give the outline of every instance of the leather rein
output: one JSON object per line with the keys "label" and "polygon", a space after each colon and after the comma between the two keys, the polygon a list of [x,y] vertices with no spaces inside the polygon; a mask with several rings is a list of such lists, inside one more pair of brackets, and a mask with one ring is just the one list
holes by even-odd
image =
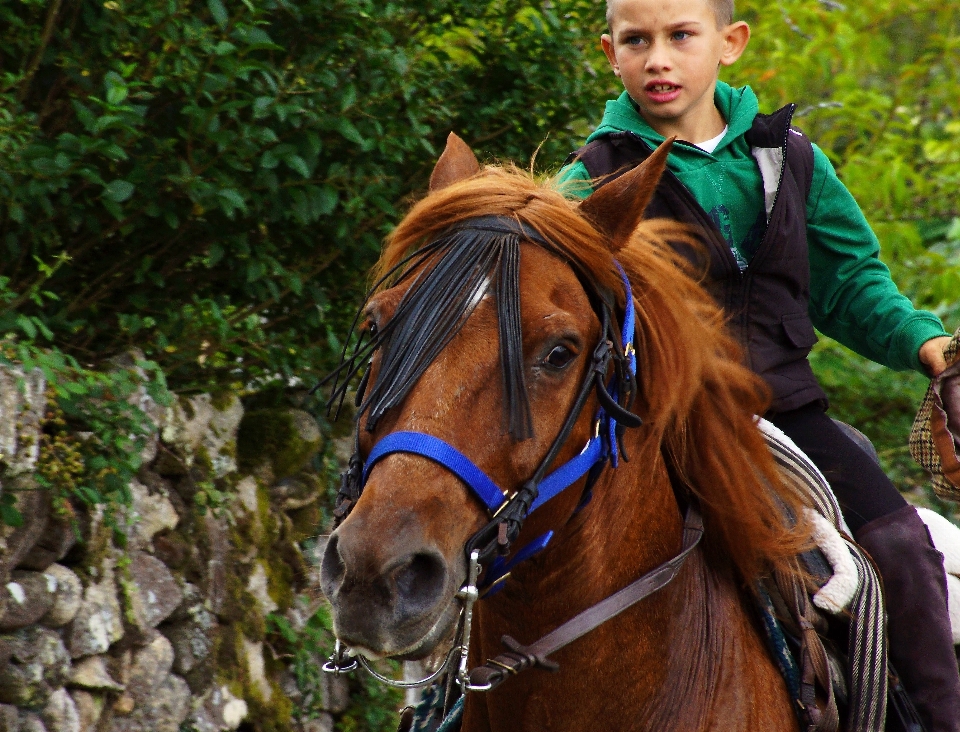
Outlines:
{"label": "leather rein", "polygon": [[[552,531],[528,543],[510,562],[505,561],[529,513],[587,475],[583,493],[585,498],[607,463],[617,468],[619,456],[629,461],[621,440],[625,429],[641,426],[642,419],[630,410],[636,395],[635,312],[631,285],[622,267],[616,262],[625,290],[625,309],[622,330],[617,334],[609,303],[598,297],[602,331],[584,381],[561,429],[533,475],[509,496],[466,456],[441,439],[425,433],[399,431],[387,434],[376,443],[365,461],[360,459],[359,424],[355,436],[355,450],[342,477],[334,514],[336,526],[342,522],[359,499],[371,471],[379,460],[396,452],[416,454],[436,462],[454,473],[486,507],[491,520],[464,545],[468,563],[468,579],[457,595],[464,606],[456,644],[440,668],[424,680],[400,683],[380,676],[359,655],[355,659],[382,682],[403,688],[425,686],[438,678],[459,651],[458,683],[464,691],[490,691],[511,676],[532,667],[555,671],[559,666],[547,657],[671,582],[704,534],[702,518],[695,500],[688,500],[680,553],[625,587],[581,613],[527,647],[507,635],[501,639],[507,651],[468,672],[467,665],[473,605],[483,592],[495,591],[513,567],[545,548],[552,537]],[[592,391],[597,394],[599,404],[593,436],[577,456],[546,474],[578,420]],[[555,251],[540,234],[515,219],[487,215],[460,226],[513,234]],[[358,665],[338,639],[335,651],[323,670],[337,675]],[[368,380],[368,369],[358,391],[358,404]],[[477,581],[483,571],[483,584]]]}

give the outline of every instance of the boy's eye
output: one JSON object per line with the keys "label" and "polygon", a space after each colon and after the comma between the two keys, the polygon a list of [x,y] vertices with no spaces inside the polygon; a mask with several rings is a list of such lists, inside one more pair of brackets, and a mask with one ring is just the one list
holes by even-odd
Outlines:
{"label": "boy's eye", "polygon": [[687,31],[675,31],[672,35],[673,40],[680,41],[687,39],[691,34]]}
{"label": "boy's eye", "polygon": [[633,46],[638,46],[644,43],[645,39],[641,36],[631,36],[626,39],[626,44]]}

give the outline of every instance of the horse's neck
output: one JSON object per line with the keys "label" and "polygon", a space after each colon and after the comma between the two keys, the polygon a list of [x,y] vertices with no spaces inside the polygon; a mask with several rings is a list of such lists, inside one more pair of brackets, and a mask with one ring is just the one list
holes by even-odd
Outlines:
{"label": "horse's neck", "polygon": [[[707,566],[701,551],[696,550],[673,582],[551,657],[562,666],[556,677],[535,669],[510,680],[492,697],[478,699],[463,730],[517,731],[578,729],[606,718],[619,729],[694,730],[715,727],[718,690],[731,680],[730,667],[756,665],[756,656],[765,654],[744,612],[732,577]],[[480,604],[478,662],[502,652],[499,638],[505,633],[528,645],[678,553],[682,542],[682,519],[664,470],[641,472],[639,464],[629,463],[607,473],[596,487],[592,504],[559,531],[549,552],[523,569],[490,604]],[[731,689],[731,694],[747,702],[732,702],[741,719],[757,719],[744,705],[755,701],[751,694]],[[726,711],[722,715],[726,729],[749,729],[733,722]],[[778,717],[772,728],[787,729]]]}

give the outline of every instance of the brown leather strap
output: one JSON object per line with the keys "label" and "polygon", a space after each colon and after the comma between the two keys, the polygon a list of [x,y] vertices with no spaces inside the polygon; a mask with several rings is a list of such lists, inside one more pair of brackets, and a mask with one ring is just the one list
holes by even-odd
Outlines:
{"label": "brown leather strap", "polygon": [[688,505],[685,518],[681,553],[627,586],[576,616],[529,646],[523,646],[508,635],[501,639],[508,651],[471,670],[469,676],[471,686],[491,690],[499,685],[509,677],[534,666],[553,671],[560,667],[547,656],[571,643],[631,606],[662,588],[674,579],[688,556],[697,545],[703,534],[703,520],[696,503],[692,499]]}
{"label": "brown leather strap", "polygon": [[[782,595],[791,604],[791,611],[798,623],[801,633],[800,664],[800,699],[806,719],[808,732],[836,732],[839,728],[839,714],[833,688],[827,655],[816,626],[818,618],[803,583],[793,578],[787,579],[779,573],[776,579]],[[817,705],[816,694],[818,685],[826,696],[825,702],[822,708]]]}

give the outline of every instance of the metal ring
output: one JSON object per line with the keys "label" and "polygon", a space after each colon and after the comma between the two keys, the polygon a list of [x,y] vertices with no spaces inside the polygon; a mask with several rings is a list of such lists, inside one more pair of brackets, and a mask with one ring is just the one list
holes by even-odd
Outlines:
{"label": "metal ring", "polygon": [[382,683],[395,688],[406,689],[420,688],[428,685],[440,677],[445,671],[455,653],[459,650],[459,646],[455,646],[447,655],[444,661],[438,669],[427,677],[416,681],[397,681],[386,677],[380,674],[371,667],[362,655],[357,655],[355,658],[364,669],[369,674]]}
{"label": "metal ring", "polygon": [[355,658],[350,661],[348,665],[341,666],[337,662],[330,660],[323,664],[322,669],[324,672],[336,675],[343,673],[348,673],[356,669],[358,665],[356,658]]}

